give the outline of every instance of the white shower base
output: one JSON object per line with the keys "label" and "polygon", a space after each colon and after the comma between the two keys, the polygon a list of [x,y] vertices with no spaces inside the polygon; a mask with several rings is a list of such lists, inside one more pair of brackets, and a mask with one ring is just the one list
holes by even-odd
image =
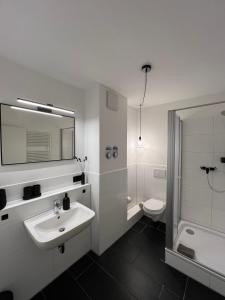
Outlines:
{"label": "white shower base", "polygon": [[[224,296],[225,296],[225,235],[216,231],[191,223],[185,221],[181,221],[178,227],[178,232],[173,249],[166,248],[165,251],[166,255],[165,257],[166,263],[194,279],[216,291]],[[180,243],[195,250],[195,259],[190,259],[176,251],[179,244]],[[193,230],[194,234],[188,234],[187,230]]]}
{"label": "white shower base", "polygon": [[[201,226],[196,225],[192,223],[181,221],[179,225],[178,234],[175,244],[175,251],[180,243],[184,245],[195,250],[195,254],[196,256],[194,260],[199,263],[211,269],[212,270],[217,272],[225,276],[225,235]],[[195,233],[193,235],[188,233],[188,229]]]}

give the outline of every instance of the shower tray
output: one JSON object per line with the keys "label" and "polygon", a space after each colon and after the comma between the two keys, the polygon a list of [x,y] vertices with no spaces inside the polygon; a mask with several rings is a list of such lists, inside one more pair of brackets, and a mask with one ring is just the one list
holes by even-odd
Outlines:
{"label": "shower tray", "polygon": [[[181,220],[179,224],[177,236],[174,245],[173,249],[166,248],[166,263],[214,290],[225,296],[225,234],[207,228],[193,223]],[[191,259],[176,251],[180,243],[189,248],[193,249],[195,252],[195,258]]]}
{"label": "shower tray", "polygon": [[182,220],[179,225],[177,238],[176,239],[174,249],[176,251],[180,243],[186,246],[195,250],[195,261],[219,273],[225,277],[225,263],[220,263],[225,261],[225,235],[216,231],[188,222]]}

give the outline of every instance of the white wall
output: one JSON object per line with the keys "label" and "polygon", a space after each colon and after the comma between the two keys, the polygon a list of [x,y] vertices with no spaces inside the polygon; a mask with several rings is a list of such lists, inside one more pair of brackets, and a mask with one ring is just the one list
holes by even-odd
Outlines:
{"label": "white wall", "polygon": [[[127,105],[127,99],[114,91],[101,85],[100,88],[100,172],[103,173],[122,169],[127,168]],[[109,109],[106,105],[107,101],[107,93],[111,93],[118,97],[118,111],[114,111]],[[112,146],[117,146],[119,155],[116,159],[106,159],[105,154],[105,147],[109,145]]]}
{"label": "white wall", "polygon": [[[127,193],[127,138],[127,99],[114,91],[101,85],[100,88],[100,254],[104,251],[121,236],[125,233],[127,224],[127,205],[126,201]],[[112,93],[118,97],[118,111],[109,110],[106,106],[107,93]],[[105,156],[105,148],[107,145],[116,146],[118,147],[118,159],[111,158],[109,161]]]}
{"label": "white wall", "polygon": [[[86,93],[85,133],[85,151],[89,158],[89,167],[88,178],[91,185],[91,191],[92,207],[96,213],[96,217],[92,227],[92,248],[98,255],[103,252],[124,233],[127,228],[127,207],[126,203],[127,189],[127,160],[126,156],[127,112],[127,108],[126,99],[114,91],[113,91],[118,97],[118,111],[109,110],[106,106],[107,92],[112,92],[109,88],[97,84]],[[107,160],[105,156],[105,147],[109,145],[113,146],[116,145],[119,149],[119,155],[117,159]]]}
{"label": "white wall", "polygon": [[137,146],[137,142],[138,130],[137,126],[138,118],[137,110],[135,108],[129,107],[128,106],[127,117],[127,157],[128,179],[128,194],[131,198],[131,202],[128,205],[128,209],[132,207],[136,204],[137,200]]}
{"label": "white wall", "polygon": [[138,178],[137,182],[138,190],[138,201],[145,201],[150,198],[154,198],[159,199],[165,201],[166,197],[166,178],[155,178],[153,175],[153,171],[155,168],[164,169],[166,168],[167,160],[167,112],[166,107],[159,107],[147,108],[144,109],[142,115],[142,137],[144,148],[137,148],[137,152]]}
{"label": "white wall", "polygon": [[142,115],[142,132],[143,148],[138,148],[137,144],[139,133],[139,110],[132,108],[128,108],[128,131],[127,136],[128,142],[128,146],[127,150],[128,154],[128,194],[132,197],[132,201],[127,208],[129,208],[138,203],[146,200],[150,198],[156,198],[165,200],[166,184],[166,180],[153,177],[153,170],[156,168],[165,169],[166,165],[166,150],[167,136],[166,127],[167,125],[166,110],[161,107],[154,107],[152,108],[144,108]]}
{"label": "white wall", "polygon": [[127,151],[127,164],[128,166],[134,164],[136,164],[137,156],[136,157],[137,151],[136,153],[137,147],[136,149],[137,144],[138,130],[137,126],[138,124],[138,116],[137,109],[130,107],[128,107],[127,112],[127,149],[128,147],[129,151]]}
{"label": "white wall", "polygon": [[[84,133],[83,128],[84,100],[84,91],[53,79],[49,77],[27,69],[8,60],[0,57],[0,102],[4,103],[17,105],[16,101],[17,97],[36,100],[45,103],[51,103],[57,106],[75,110],[76,126],[76,153],[79,155],[83,154],[83,137]],[[2,185],[6,184],[52,176],[74,172],[77,168],[72,160],[67,162],[60,162],[42,163],[25,165],[9,166],[0,166],[0,181]]]}

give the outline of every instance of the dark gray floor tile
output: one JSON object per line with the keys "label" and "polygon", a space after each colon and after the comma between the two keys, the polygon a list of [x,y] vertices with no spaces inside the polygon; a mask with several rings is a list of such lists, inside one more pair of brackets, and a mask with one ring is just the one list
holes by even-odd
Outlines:
{"label": "dark gray floor tile", "polygon": [[86,255],[85,255],[68,269],[68,270],[71,274],[74,279],[75,279],[82,273],[89,268],[92,263],[93,265],[93,260],[90,256]]}
{"label": "dark gray floor tile", "polygon": [[93,264],[85,273],[78,278],[78,282],[92,299],[96,299],[98,300],[102,299],[113,300],[126,300],[135,299],[128,291],[126,288],[121,285],[108,274],[101,268],[97,265]]}
{"label": "dark gray floor tile", "polygon": [[[117,241],[108,249],[105,251],[103,255],[112,253],[117,253],[122,258],[128,262],[133,262],[134,260],[140,252],[141,251],[141,247],[138,243],[132,242],[128,237],[126,233],[124,236],[123,236]],[[88,254],[94,261],[98,261],[101,256],[96,255],[94,252],[90,251]],[[132,231],[132,233],[137,234],[136,232]]]}
{"label": "dark gray floor tile", "polygon": [[[47,299],[43,296],[42,292],[39,292],[38,294],[31,298],[33,299],[30,300],[45,300]],[[1,296],[0,298],[1,300]]]}
{"label": "dark gray floor tile", "polygon": [[160,231],[156,229],[151,227],[146,227],[148,228],[145,228],[143,232],[142,232],[144,236],[148,238],[151,242],[155,242],[154,243],[159,245],[159,247],[165,247],[165,233]]}
{"label": "dark gray floor tile", "polygon": [[160,259],[164,260],[165,254],[165,235],[155,229],[148,227],[141,233],[137,233],[131,230],[127,232],[125,236],[128,241],[129,239],[129,243],[139,247],[141,250],[141,252],[144,252],[150,255]]}
{"label": "dark gray floor tile", "polygon": [[92,250],[87,253],[87,254],[91,259],[95,261],[96,260],[100,257],[96,254],[95,254]]}
{"label": "dark gray floor tile", "polygon": [[147,225],[141,222],[137,222],[132,228],[132,230],[139,233],[143,231],[146,226]]}
{"label": "dark gray floor tile", "polygon": [[69,274],[68,272],[65,272],[44,289],[43,292],[47,299],[48,300],[75,300],[73,299],[80,300],[85,300],[90,299],[74,280],[72,278]]}
{"label": "dark gray floor tile", "polygon": [[173,268],[169,266],[164,263],[165,268],[165,272],[163,273],[164,277],[164,281],[166,288],[167,288],[171,291],[180,296],[183,296],[186,282],[187,278],[187,276]]}
{"label": "dark gray floor tile", "polygon": [[144,216],[138,221],[145,224],[149,226],[151,226],[157,228],[157,227],[159,224],[159,222],[153,222],[152,219],[146,216]]}
{"label": "dark gray floor tile", "polygon": [[142,233],[141,239],[142,239],[143,246],[142,250],[145,252],[149,252],[150,253],[154,256],[159,257],[162,259],[164,259],[165,255],[165,234],[153,228],[149,227],[147,227]]}
{"label": "dark gray floor tile", "polygon": [[1,291],[0,294],[0,300],[13,300],[13,293],[10,291]]}
{"label": "dark gray floor tile", "polygon": [[178,297],[177,295],[172,292],[168,290],[164,287],[161,293],[159,300],[182,300],[182,297]]}
{"label": "dark gray floor tile", "polygon": [[136,298],[145,300],[152,299],[158,299],[159,294],[161,289],[161,285],[154,281],[155,280],[140,270],[134,267],[132,264],[128,263],[117,254],[116,253],[112,254],[112,253],[108,254],[106,253],[99,259],[98,263],[110,274],[115,278],[131,292]]}
{"label": "dark gray floor tile", "polygon": [[125,239],[130,243],[138,246],[142,246],[140,235],[141,234],[137,232],[132,230],[132,227],[131,229],[127,231],[123,237]]}
{"label": "dark gray floor tile", "polygon": [[150,219],[148,217],[144,216],[143,215],[139,221],[140,222],[145,223],[143,224],[148,224]]}
{"label": "dark gray floor tile", "polygon": [[183,274],[165,264],[165,263],[155,256],[152,256],[151,253],[145,253],[143,252],[135,259],[134,264],[135,266],[150,276],[156,281],[161,284],[163,284],[170,290],[176,294],[180,296],[183,295],[184,289],[185,288],[186,276]]}
{"label": "dark gray floor tile", "polygon": [[157,230],[158,230],[164,233],[166,232],[166,224],[162,222],[161,221],[158,227],[157,226]]}
{"label": "dark gray floor tile", "polygon": [[[151,227],[146,226],[143,231],[139,233],[132,230],[132,229],[127,232],[124,236],[125,239],[129,240],[130,243],[137,244],[142,247],[142,248],[146,246],[146,241],[150,241],[151,234],[153,236],[155,235],[153,234],[158,234],[158,239],[161,239],[161,245],[164,240],[165,242],[165,235],[161,232],[160,232],[155,229]],[[152,244],[152,241],[151,242]]]}
{"label": "dark gray floor tile", "polygon": [[124,236],[121,238],[110,247],[107,251],[107,252],[112,253],[117,253],[125,260],[130,263],[134,261],[134,260],[140,252],[141,251],[141,247],[140,246],[135,244],[136,243],[130,243],[130,241],[125,237],[127,236]]}
{"label": "dark gray floor tile", "polygon": [[201,299],[208,300],[224,300],[225,298],[225,297],[224,297],[220,295],[203,285],[199,283],[192,279],[189,279],[185,296],[185,300],[197,300]]}

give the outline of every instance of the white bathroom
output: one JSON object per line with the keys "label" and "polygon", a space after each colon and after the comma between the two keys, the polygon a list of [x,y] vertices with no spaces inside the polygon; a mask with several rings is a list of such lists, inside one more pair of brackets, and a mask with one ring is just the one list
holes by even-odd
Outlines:
{"label": "white bathroom", "polygon": [[2,0],[0,4],[0,143],[1,150],[0,179],[0,300],[56,300],[60,299],[133,300],[166,300],[225,299],[225,269],[224,265],[225,237],[225,84],[225,45],[224,41],[225,5],[224,1],[194,0],[189,1],[169,0],[112,1],[94,0],[56,1]]}

